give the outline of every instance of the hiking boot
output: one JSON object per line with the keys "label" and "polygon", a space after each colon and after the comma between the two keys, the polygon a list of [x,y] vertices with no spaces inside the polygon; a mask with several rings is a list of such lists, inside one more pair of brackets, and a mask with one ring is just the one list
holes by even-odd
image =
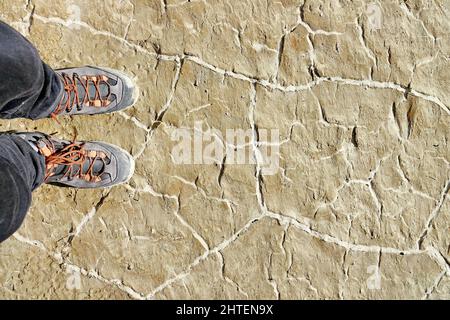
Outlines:
{"label": "hiking boot", "polygon": [[60,100],[57,106],[50,116],[54,118],[59,115],[89,115],[109,113],[123,110],[134,105],[138,97],[138,90],[131,79],[126,75],[119,71],[107,68],[84,66],[86,67],[61,69],[55,71],[60,77],[64,91]]}
{"label": "hiking boot", "polygon": [[133,176],[135,164],[134,160],[130,154],[119,147],[102,142],[73,142],[57,139],[42,133],[36,132],[34,133],[17,133],[17,135],[29,143],[33,149],[45,157],[46,170],[45,179],[45,183],[69,187],[86,189],[111,187],[112,186],[125,183]]}

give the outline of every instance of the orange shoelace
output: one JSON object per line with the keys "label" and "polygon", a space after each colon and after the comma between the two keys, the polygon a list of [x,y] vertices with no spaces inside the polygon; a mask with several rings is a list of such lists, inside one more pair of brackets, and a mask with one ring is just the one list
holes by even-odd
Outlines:
{"label": "orange shoelace", "polygon": [[[55,169],[61,165],[68,167],[62,178],[67,178],[70,180],[75,178],[79,178],[91,182],[98,182],[102,180],[101,178],[102,172],[98,174],[94,174],[94,165],[97,160],[101,160],[103,163],[103,169],[106,165],[105,160],[107,155],[102,152],[85,150],[84,143],[79,143],[74,141],[69,144],[60,150],[56,151],[54,145],[48,146],[45,150],[41,150],[45,157],[46,169],[46,174],[45,179],[46,181],[55,174]],[[88,168],[87,173],[83,173],[83,166],[87,161],[91,161]],[[78,170],[73,168],[78,165]]]}
{"label": "orange shoelace", "polygon": [[[111,87],[108,81],[108,77],[103,75],[91,76],[80,76],[75,73],[71,77],[64,73],[60,77],[63,82],[65,93],[57,107],[51,115],[52,118],[54,118],[63,111],[71,112],[75,106],[80,110],[86,105],[88,106],[101,108],[102,107],[106,107],[112,102],[108,99],[111,97]],[[106,97],[102,97],[100,87],[102,84],[106,85],[108,91]],[[95,90],[95,95],[92,99],[89,94],[89,90],[90,86],[93,86]],[[78,84],[82,85],[84,92],[83,97],[80,97],[80,94]]]}

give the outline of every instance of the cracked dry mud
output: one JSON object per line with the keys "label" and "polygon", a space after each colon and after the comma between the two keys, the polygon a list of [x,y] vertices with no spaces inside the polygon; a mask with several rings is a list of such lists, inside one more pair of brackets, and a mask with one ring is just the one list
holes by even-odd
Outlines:
{"label": "cracked dry mud", "polygon": [[[381,1],[382,28],[372,31],[367,10],[372,1],[247,0],[241,1],[125,0],[121,1],[79,0],[8,0],[0,2],[0,17],[22,32],[36,45],[44,60],[54,68],[89,64],[113,67],[133,75],[142,92],[135,108],[113,115],[62,119],[60,125],[51,120],[31,121],[0,121],[0,129],[38,130],[70,137],[76,129],[81,140],[96,139],[118,144],[132,153],[137,162],[136,174],[129,184],[108,190],[80,191],[44,186],[35,193],[33,208],[19,232],[0,246],[0,298],[153,299],[189,298],[275,299],[317,298],[322,299],[381,298],[450,299],[450,151],[448,143],[450,138],[450,2],[446,0]],[[176,165],[171,161],[172,133],[179,127],[193,128],[196,120],[223,133],[229,128],[254,130],[253,151],[258,154],[258,129],[280,129],[280,172],[265,176],[259,162],[254,165]]]}

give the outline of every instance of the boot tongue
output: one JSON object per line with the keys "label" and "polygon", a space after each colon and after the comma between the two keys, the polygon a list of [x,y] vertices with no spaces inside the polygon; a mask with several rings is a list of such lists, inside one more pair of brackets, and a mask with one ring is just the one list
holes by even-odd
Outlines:
{"label": "boot tongue", "polygon": [[[108,86],[102,81],[98,86],[100,92],[100,96],[103,100],[104,99],[107,97],[108,93]],[[96,88],[92,81],[89,81],[88,84],[88,90],[90,99],[94,99],[96,96]],[[79,91],[81,97],[84,96],[85,90],[84,88],[79,82],[77,87]]]}
{"label": "boot tongue", "polygon": [[[89,81],[87,86],[89,95],[88,96],[89,100],[94,100],[96,96],[96,88],[92,81]],[[86,91],[85,87],[78,81],[76,81],[77,86],[78,96],[81,104],[83,101],[84,96],[85,98]],[[101,82],[98,86],[100,93],[100,98],[105,100],[108,94],[108,86],[103,82]],[[75,98],[75,92],[71,90],[70,94],[70,102],[74,101],[74,107],[76,103]],[[62,102],[64,104],[66,104],[69,97],[69,95],[66,94]],[[85,84],[85,80],[81,80],[84,81]]]}
{"label": "boot tongue", "polygon": [[[104,170],[105,165],[103,161],[100,159],[96,159],[93,168],[91,172],[91,174],[95,176],[99,176]],[[64,165],[59,165],[55,170],[55,174],[53,174],[57,176],[60,175],[64,175],[68,169],[68,166]],[[82,168],[82,173],[85,174],[87,173],[91,164],[93,159],[89,158],[83,163]],[[80,165],[74,165],[72,169],[72,173],[76,173],[80,169]]]}
{"label": "boot tongue", "polygon": [[[92,173],[96,176],[100,175],[104,170],[104,162],[100,159],[96,159],[93,166]],[[91,164],[93,159],[90,159],[87,161],[83,164],[83,173],[86,173],[89,169],[90,164]]]}

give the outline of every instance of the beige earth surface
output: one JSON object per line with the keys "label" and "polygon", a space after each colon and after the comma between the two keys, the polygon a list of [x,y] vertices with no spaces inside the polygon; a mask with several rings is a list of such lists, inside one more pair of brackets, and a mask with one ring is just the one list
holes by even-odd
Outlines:
{"label": "beige earth surface", "polygon": [[[450,299],[450,37],[450,0],[363,1],[337,0],[239,0],[225,1],[203,0],[4,0],[0,2],[0,18],[16,28],[35,44],[46,63],[55,68],[83,65],[97,65],[118,68],[133,76],[140,89],[140,99],[132,109],[112,115],[67,118],[57,121],[0,121],[0,130],[37,130],[71,138],[76,130],[79,139],[102,140],[122,146],[136,158],[136,174],[128,184],[108,190],[81,191],[45,186],[36,191],[32,208],[21,229],[12,238],[0,245],[0,298],[113,299],[352,299],[356,299]],[[172,153],[178,142],[173,137],[183,129],[199,133],[214,129],[214,139],[251,153],[245,164],[235,164],[225,157],[204,164],[177,164]],[[248,130],[250,134],[242,144],[223,141],[228,129]],[[274,151],[280,166],[274,173],[264,170],[263,149]],[[278,128],[279,140],[261,133]]]}

